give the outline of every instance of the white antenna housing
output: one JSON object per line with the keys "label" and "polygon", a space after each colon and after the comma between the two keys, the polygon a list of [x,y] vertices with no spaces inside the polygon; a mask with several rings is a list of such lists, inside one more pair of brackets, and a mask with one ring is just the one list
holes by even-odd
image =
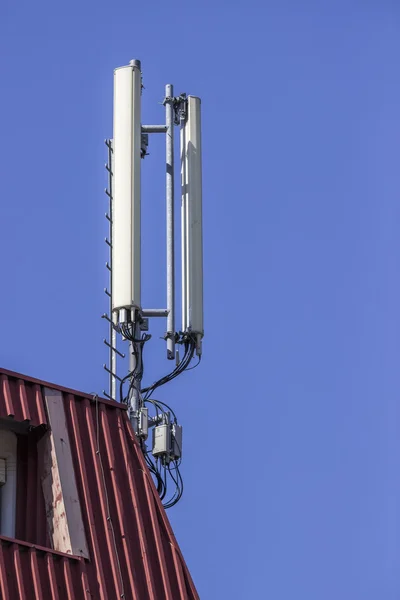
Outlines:
{"label": "white antenna housing", "polygon": [[182,227],[182,331],[197,334],[197,353],[201,355],[201,339],[204,333],[203,318],[203,261],[202,218],[202,168],[201,145],[201,99],[193,96],[187,96],[187,114],[181,129],[181,159],[182,205],[181,209]]}
{"label": "white antenna housing", "polygon": [[129,65],[115,69],[114,78],[113,153],[113,202],[112,225],[113,229],[112,266],[112,309],[120,321],[127,320],[121,316],[127,313],[124,309],[141,308],[141,243],[140,239],[141,149],[141,73],[139,61],[132,61]]}

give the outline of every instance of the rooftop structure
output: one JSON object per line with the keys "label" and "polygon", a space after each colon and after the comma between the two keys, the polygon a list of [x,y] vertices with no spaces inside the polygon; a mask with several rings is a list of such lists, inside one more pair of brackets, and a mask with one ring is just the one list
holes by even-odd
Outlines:
{"label": "rooftop structure", "polygon": [[[7,495],[15,498],[15,505],[1,502],[0,519],[0,591],[2,600],[41,598],[63,600],[123,598],[127,600],[190,600],[199,598],[172,530],[129,420],[126,406],[92,395],[79,392],[12,372],[0,368],[0,442],[10,435],[15,438],[15,447],[5,459],[5,482],[0,488],[1,501]],[[10,532],[10,508],[15,529]]]}

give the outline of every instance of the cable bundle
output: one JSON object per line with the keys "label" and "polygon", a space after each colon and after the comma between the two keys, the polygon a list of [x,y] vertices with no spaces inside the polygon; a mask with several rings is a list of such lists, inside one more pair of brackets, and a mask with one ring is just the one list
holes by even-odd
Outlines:
{"label": "cable bundle", "polygon": [[184,355],[182,359],[175,368],[172,372],[155,382],[150,386],[141,390],[141,392],[144,396],[144,399],[148,399],[156,389],[178,377],[181,374],[188,368],[189,364],[193,357],[195,352],[196,346],[196,341],[194,337],[186,335],[180,343],[184,345],[185,350]]}
{"label": "cable bundle", "polygon": [[[181,458],[174,460],[167,458],[153,458],[151,450],[147,450],[145,442],[141,440],[141,447],[148,467],[154,478],[156,487],[165,508],[171,508],[179,501],[183,493],[183,480],[180,472]],[[189,365],[194,356],[196,349],[196,337],[185,333],[178,342],[184,346],[184,353],[183,357],[172,371],[155,382],[151,385],[140,390],[141,406],[151,404],[155,410],[155,418],[157,423],[161,421],[169,422],[169,414],[173,415],[174,423],[178,423],[175,412],[165,403],[151,398],[154,391],[178,377],[186,370],[190,370]],[[120,402],[129,404],[130,395],[133,388],[139,389],[144,372],[143,359],[143,351],[144,345],[152,336],[143,333],[139,339],[135,338],[131,327],[123,323],[120,327],[124,337],[132,343],[132,348],[135,359],[135,368],[120,381]],[[127,380],[130,380],[128,391],[124,396],[123,387]],[[172,483],[174,490],[171,496],[167,494]],[[200,361],[198,362],[193,368],[197,367]]]}
{"label": "cable bundle", "polygon": [[[170,508],[176,504],[182,496],[183,492],[183,480],[180,472],[181,458],[177,460],[167,460],[153,457],[150,450],[147,450],[143,441],[142,448],[144,453],[145,459],[150,471],[154,477],[157,490],[163,503],[165,509]],[[169,413],[172,414],[175,423],[177,423],[177,418],[175,412],[166,403],[152,399],[146,399],[143,403],[153,405],[155,409],[157,422],[161,416],[165,416],[165,420],[169,422]],[[174,493],[168,499],[168,492],[171,481],[174,486]],[[181,455],[181,448],[179,448],[180,452]]]}

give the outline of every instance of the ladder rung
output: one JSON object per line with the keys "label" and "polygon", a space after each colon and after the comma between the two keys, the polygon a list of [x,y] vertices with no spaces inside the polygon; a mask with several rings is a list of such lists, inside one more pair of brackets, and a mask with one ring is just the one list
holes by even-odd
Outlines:
{"label": "ladder rung", "polygon": [[104,338],[103,341],[105,345],[106,345],[113,351],[120,356],[120,357],[125,358],[125,354],[121,352],[116,348],[114,347]]}
{"label": "ladder rung", "polygon": [[123,380],[119,377],[108,368],[106,364],[103,365],[104,370],[105,370],[111,375],[117,379],[118,381],[122,381]]}

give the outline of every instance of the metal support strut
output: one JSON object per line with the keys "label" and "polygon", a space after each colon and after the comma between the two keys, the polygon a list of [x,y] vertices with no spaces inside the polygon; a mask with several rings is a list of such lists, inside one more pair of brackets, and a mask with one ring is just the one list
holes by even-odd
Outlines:
{"label": "metal support strut", "polygon": [[142,133],[166,133],[167,131],[167,126],[165,125],[142,125]]}
{"label": "metal support strut", "polygon": [[167,343],[167,358],[171,360],[175,359],[175,276],[174,253],[174,109],[173,86],[169,83],[165,89],[166,95],[165,99],[166,119],[166,210],[167,266],[167,308],[168,312],[167,321],[167,331],[166,335]]}

